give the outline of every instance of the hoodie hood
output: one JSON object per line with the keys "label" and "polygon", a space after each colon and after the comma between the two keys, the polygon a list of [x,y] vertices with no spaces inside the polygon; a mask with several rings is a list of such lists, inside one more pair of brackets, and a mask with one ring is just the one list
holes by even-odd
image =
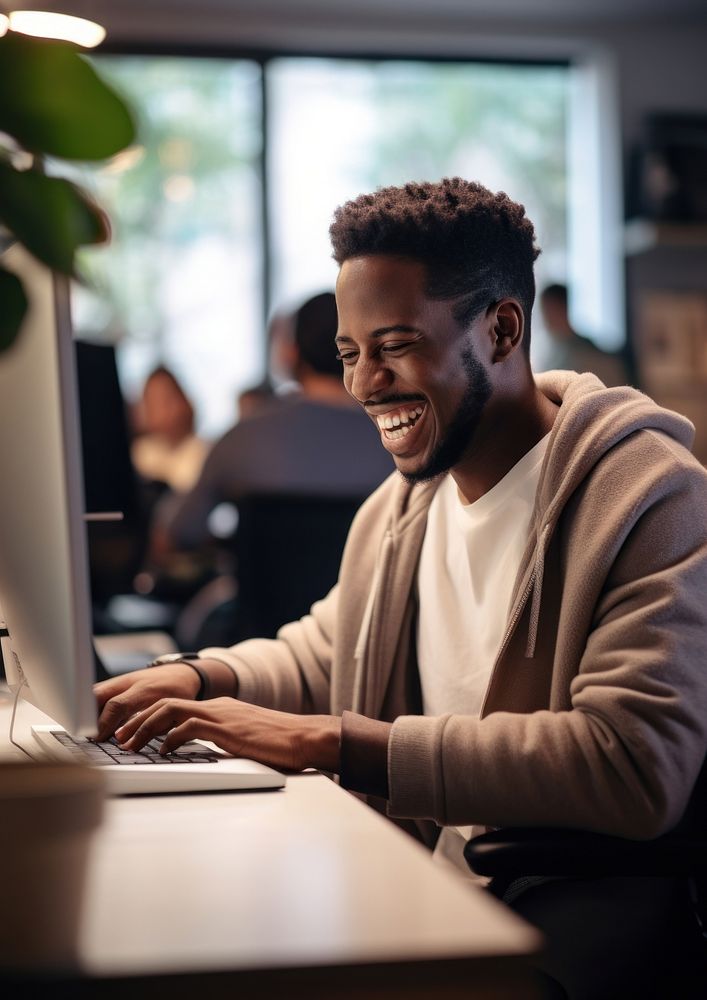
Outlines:
{"label": "hoodie hood", "polygon": [[541,473],[536,502],[536,516],[542,520],[539,530],[549,523],[555,523],[570,496],[586,478],[592,469],[611,448],[630,435],[641,430],[653,430],[668,435],[690,451],[695,431],[693,424],[683,416],[659,406],[645,394],[628,386],[608,388],[592,373],[578,374],[565,371],[551,371],[535,375],[536,383],[542,392],[560,406],[551,434],[545,465]]}
{"label": "hoodie hood", "polygon": [[546,552],[557,522],[569,499],[607,452],[628,436],[639,431],[651,430],[667,435],[689,450],[694,440],[695,426],[679,414],[659,406],[646,395],[628,386],[608,388],[593,374],[562,371],[551,371],[536,375],[536,383],[541,391],[560,406],[552,431],[538,487],[534,517],[534,532],[529,542],[533,567],[521,598],[522,604],[532,595],[526,657],[533,657],[536,643]]}

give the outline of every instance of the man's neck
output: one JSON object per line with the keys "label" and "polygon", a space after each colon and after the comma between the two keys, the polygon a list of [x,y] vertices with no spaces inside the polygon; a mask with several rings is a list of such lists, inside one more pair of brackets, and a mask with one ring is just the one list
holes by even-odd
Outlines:
{"label": "man's neck", "polygon": [[495,486],[551,429],[558,411],[558,407],[533,384],[526,397],[501,401],[488,408],[474,437],[470,450],[451,472],[465,503],[473,503]]}

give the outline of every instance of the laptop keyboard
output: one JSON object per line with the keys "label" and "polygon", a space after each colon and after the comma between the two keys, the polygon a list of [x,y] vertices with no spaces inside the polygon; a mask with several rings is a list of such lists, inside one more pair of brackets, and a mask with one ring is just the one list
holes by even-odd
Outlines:
{"label": "laptop keyboard", "polygon": [[157,738],[150,740],[140,752],[122,749],[114,739],[100,742],[84,737],[74,737],[64,731],[51,733],[63,747],[78,758],[95,766],[120,765],[137,765],[154,764],[165,765],[191,763],[205,764],[218,762],[222,757],[202,745],[192,741],[184,744],[176,751],[164,755],[160,754],[161,739]]}

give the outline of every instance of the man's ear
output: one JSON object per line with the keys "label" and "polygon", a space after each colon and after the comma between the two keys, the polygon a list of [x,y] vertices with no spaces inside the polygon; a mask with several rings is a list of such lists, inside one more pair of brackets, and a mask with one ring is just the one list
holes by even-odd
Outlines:
{"label": "man's ear", "polygon": [[495,315],[492,328],[495,341],[492,357],[493,363],[505,360],[518,346],[522,341],[524,330],[524,315],[521,305],[517,300],[510,298],[499,300],[494,306]]}

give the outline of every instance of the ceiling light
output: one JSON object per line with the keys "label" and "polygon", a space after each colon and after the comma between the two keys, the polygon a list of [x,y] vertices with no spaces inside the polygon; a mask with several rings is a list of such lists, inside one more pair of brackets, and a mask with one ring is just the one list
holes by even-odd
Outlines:
{"label": "ceiling light", "polygon": [[42,11],[20,10],[9,13],[9,26],[11,30],[30,35],[71,41],[83,47],[90,48],[97,46],[105,38],[106,32],[101,25],[85,19],[67,15]]}
{"label": "ceiling light", "polygon": [[9,26],[9,21],[8,17],[4,14],[0,13],[0,37],[6,34]]}

